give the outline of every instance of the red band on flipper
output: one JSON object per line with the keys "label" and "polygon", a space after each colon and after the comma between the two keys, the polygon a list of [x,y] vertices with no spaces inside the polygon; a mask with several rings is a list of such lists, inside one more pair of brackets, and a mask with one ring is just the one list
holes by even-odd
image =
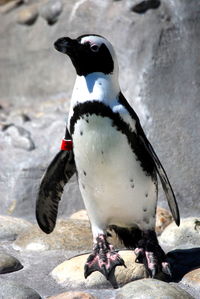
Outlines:
{"label": "red band on flipper", "polygon": [[73,144],[72,140],[67,140],[63,138],[62,141],[61,146],[61,150],[69,151],[72,150],[73,146]]}

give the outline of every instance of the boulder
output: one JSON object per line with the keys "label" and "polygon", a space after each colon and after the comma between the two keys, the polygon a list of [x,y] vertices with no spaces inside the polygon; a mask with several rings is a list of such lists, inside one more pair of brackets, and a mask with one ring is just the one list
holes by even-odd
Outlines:
{"label": "boulder", "polygon": [[135,281],[128,284],[121,289],[118,293],[116,297],[116,299],[144,299],[142,298],[149,299],[153,298],[156,299],[164,298],[173,299],[180,299],[178,298],[187,299],[195,299],[189,293],[180,288],[176,286],[172,286],[169,284],[165,282],[154,279],[143,279],[141,280]]}

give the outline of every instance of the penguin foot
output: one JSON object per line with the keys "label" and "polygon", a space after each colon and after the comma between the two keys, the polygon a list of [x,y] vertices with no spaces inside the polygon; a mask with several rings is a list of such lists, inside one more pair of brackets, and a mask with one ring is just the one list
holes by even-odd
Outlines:
{"label": "penguin foot", "polygon": [[149,275],[149,277],[154,278],[158,273],[162,272],[168,275],[168,276],[172,276],[170,265],[166,260],[166,256],[164,252],[158,243],[158,241],[156,235],[154,231],[146,231],[148,232],[143,232],[143,237],[138,243],[138,247],[135,249],[136,259],[135,261],[138,263],[143,263]]}
{"label": "penguin foot", "polygon": [[90,254],[86,262],[84,269],[84,275],[86,279],[92,272],[97,271],[98,271],[103,274],[106,278],[111,283],[114,288],[118,288],[118,287],[114,274],[116,266],[124,266],[126,267],[124,262],[123,260],[111,244],[108,243],[105,235],[102,234],[97,237],[97,242],[94,247],[93,252],[94,253]]}

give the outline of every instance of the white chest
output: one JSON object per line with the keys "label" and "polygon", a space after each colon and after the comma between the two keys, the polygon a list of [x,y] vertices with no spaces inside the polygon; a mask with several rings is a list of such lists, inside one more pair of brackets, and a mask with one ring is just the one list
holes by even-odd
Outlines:
{"label": "white chest", "polygon": [[155,208],[156,198],[156,190],[151,177],[147,176],[141,167],[139,162],[127,140],[127,137],[114,126],[111,118],[93,115],[86,115],[77,121],[75,125],[73,137],[75,158],[79,181],[80,189],[91,221],[103,221],[107,225],[112,224],[116,224],[124,226],[130,226],[136,223],[142,227],[144,210],[153,213]]}

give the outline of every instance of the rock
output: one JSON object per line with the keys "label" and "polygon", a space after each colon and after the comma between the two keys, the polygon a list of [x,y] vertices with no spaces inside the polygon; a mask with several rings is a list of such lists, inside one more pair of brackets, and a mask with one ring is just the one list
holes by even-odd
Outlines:
{"label": "rock", "polygon": [[181,219],[181,222],[179,227],[178,228],[174,222],[172,223],[168,226],[166,228],[159,238],[160,243],[164,245],[169,245],[175,248],[180,248],[184,249],[189,248],[196,247],[200,246],[200,227],[199,223],[200,223],[199,219],[194,217],[188,217],[190,218]]}
{"label": "rock", "polygon": [[193,298],[190,294],[178,287],[172,286],[170,284],[154,279],[144,279],[136,281],[135,281],[128,284],[121,288],[118,293],[116,297],[116,299],[144,299],[142,298],[149,299],[153,299],[151,298],[158,299],[162,298],[173,299],[193,299]]}
{"label": "rock", "polygon": [[[0,1],[0,13],[7,13],[11,11],[17,7],[22,4],[22,0],[12,0],[3,2],[3,0],[2,1],[1,3]],[[2,5],[4,6],[1,6]]]}
{"label": "rock", "polygon": [[3,274],[12,272],[17,271],[22,269],[23,267],[19,261],[14,257],[10,255],[4,253],[0,253],[0,274]]}
{"label": "rock", "polygon": [[[61,101],[57,100],[56,105],[51,101],[42,105],[37,112],[37,104],[34,109],[13,109],[9,106],[4,105],[4,109],[0,110],[4,119],[2,122],[2,131],[0,123],[0,142],[1,146],[0,157],[1,162],[0,167],[1,178],[0,183],[0,191],[1,195],[0,200],[1,214],[11,214],[17,217],[23,217],[31,221],[35,220],[35,204],[37,196],[39,184],[44,172],[48,165],[59,150],[61,141],[65,131],[66,123],[66,117],[64,113],[66,104]],[[75,175],[65,187],[62,199],[59,204],[58,216],[67,216],[83,207],[83,202],[77,184],[77,179]],[[25,121],[24,115],[28,117],[32,121]],[[13,145],[17,143],[17,147]]]}
{"label": "rock", "polygon": [[4,5],[12,1],[17,1],[15,0],[0,0],[0,5]]}
{"label": "rock", "polygon": [[66,292],[55,296],[47,297],[47,299],[94,299],[97,298],[92,295],[88,293],[82,292]]}
{"label": "rock", "polygon": [[29,287],[22,284],[17,283],[11,280],[4,280],[0,279],[1,290],[1,294],[2,298],[6,298],[25,299],[42,299],[40,296],[34,289],[30,288]]}
{"label": "rock", "polygon": [[17,236],[30,228],[30,229],[32,228],[32,224],[26,220],[8,216],[0,216],[0,240],[15,240]]}
{"label": "rock", "polygon": [[191,287],[194,288],[198,295],[200,292],[200,268],[198,268],[192,271],[187,273],[183,278],[181,282],[186,285]]}
{"label": "rock", "polygon": [[159,235],[163,232],[166,227],[173,221],[171,213],[167,210],[163,208],[159,207],[157,207],[156,216],[156,233]]}
{"label": "rock", "polygon": [[35,5],[30,5],[22,9],[18,12],[17,18],[16,20],[18,24],[27,25],[33,25],[37,19],[39,14],[38,11],[37,6]]}
{"label": "rock", "polygon": [[49,25],[52,25],[57,22],[58,18],[61,13],[63,9],[63,6],[61,1],[59,0],[50,0],[43,6],[42,7],[40,11],[40,15],[46,20]]}
{"label": "rock", "polygon": [[80,210],[72,214],[70,217],[72,219],[86,220],[89,221],[88,215],[86,210],[85,209],[81,209],[83,210]]}
{"label": "rock", "polygon": [[38,225],[33,226],[30,230],[28,230],[24,233],[19,235],[13,245],[14,249],[17,250],[24,251],[22,250],[33,251],[58,250],[62,249],[69,250],[75,250],[79,251],[90,250],[92,247],[92,237],[90,227],[88,221],[71,219],[65,220],[59,220],[53,232],[48,235],[43,232],[39,229]]}
{"label": "rock", "polygon": [[14,147],[20,148],[29,151],[31,151],[35,149],[35,145],[31,137],[31,136],[30,132],[29,132],[22,127],[13,125],[11,124],[12,125],[4,126],[5,135],[9,140],[8,142]]}
{"label": "rock", "polygon": [[[118,1],[75,1],[69,0],[63,6],[63,11],[56,25],[53,30],[48,30],[46,24],[39,17],[37,22],[26,31],[24,26],[10,26],[17,10],[9,14],[2,15],[0,19],[0,36],[1,42],[0,60],[1,64],[0,75],[1,99],[13,105],[13,110],[17,106],[30,107],[34,110],[50,100],[58,107],[58,100],[64,96],[66,100],[70,98],[75,74],[68,58],[63,66],[64,58],[53,50],[53,42],[59,37],[61,32],[73,32],[73,37],[86,32],[90,32],[92,27],[95,33],[104,35],[111,40],[115,47],[120,65],[120,81],[123,92],[140,117],[149,138],[165,168],[176,193],[183,217],[193,215],[199,215],[198,195],[200,191],[198,176],[193,174],[198,173],[200,166],[198,160],[200,137],[197,132],[200,125],[198,106],[199,80],[198,62],[199,58],[198,46],[199,42],[198,36],[200,25],[198,14],[200,4],[195,0],[181,0],[173,1],[163,0],[158,10],[150,10],[145,15],[133,14],[130,10],[130,0]],[[50,154],[46,151],[44,155],[46,165]],[[45,141],[52,143],[50,139],[46,133]],[[164,206],[164,196],[160,193],[161,200]],[[193,47],[193,53],[191,53],[191,43]],[[47,108],[43,113],[47,116]],[[67,113],[67,107],[62,113]],[[26,195],[34,194],[29,191]],[[4,191],[4,185],[0,190]],[[119,35],[123,37],[119,40]],[[138,3],[142,1],[134,1]]]}
{"label": "rock", "polygon": [[[86,280],[84,277],[84,266],[86,262],[88,255],[84,254],[70,259],[57,266],[51,273],[52,277],[60,284],[66,286],[76,288],[80,288],[84,287],[89,288],[109,287],[110,285],[106,279],[102,274],[98,272],[93,272]],[[134,262],[136,257],[132,251],[119,251],[120,256],[124,259],[127,268],[120,266],[116,267],[115,274],[116,280],[119,285],[123,285],[133,280],[140,279],[146,277],[147,275],[143,265]]]}

